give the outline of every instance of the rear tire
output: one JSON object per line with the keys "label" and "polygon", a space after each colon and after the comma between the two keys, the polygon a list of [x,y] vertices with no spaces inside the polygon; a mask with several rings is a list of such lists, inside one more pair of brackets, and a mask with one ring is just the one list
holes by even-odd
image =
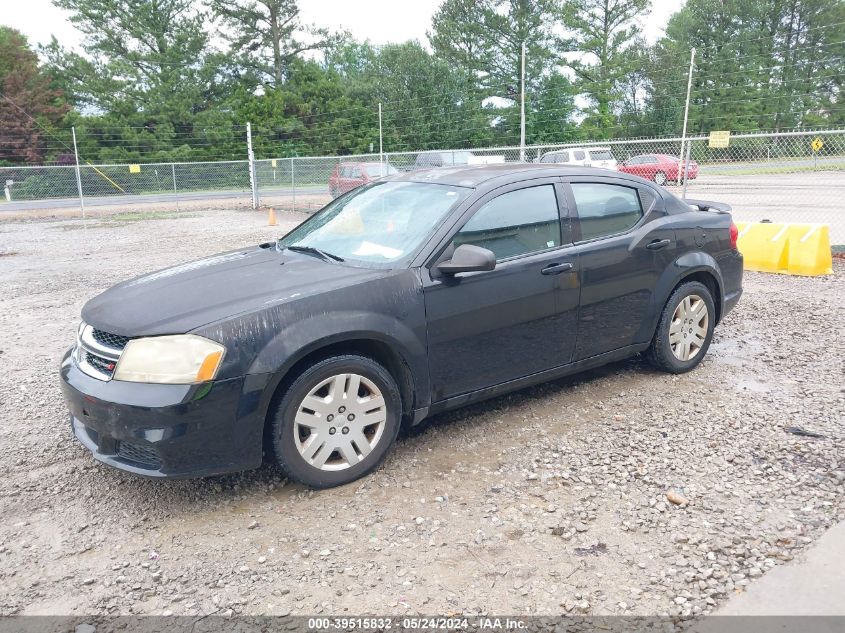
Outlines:
{"label": "rear tire", "polygon": [[666,174],[662,171],[657,171],[654,175],[653,179],[656,184],[663,186],[667,183],[667,178]]}
{"label": "rear tire", "polygon": [[711,344],[715,323],[715,305],[709,289],[700,282],[687,282],[681,284],[671,295],[662,312],[653,340],[647,352],[648,359],[657,368],[668,373],[679,374],[692,370],[701,362]]}
{"label": "rear tire", "polygon": [[343,355],[320,361],[306,369],[295,379],[279,402],[271,418],[272,442],[276,462],[289,478],[313,488],[327,488],[349,483],[372,472],[382,463],[398,435],[402,411],[400,391],[394,379],[384,367],[369,358],[356,355]]}

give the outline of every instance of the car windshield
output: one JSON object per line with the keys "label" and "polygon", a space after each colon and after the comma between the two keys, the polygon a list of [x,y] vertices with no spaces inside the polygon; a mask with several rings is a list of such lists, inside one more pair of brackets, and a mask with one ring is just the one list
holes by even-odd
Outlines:
{"label": "car windshield", "polygon": [[612,152],[609,150],[591,150],[590,152],[592,159],[597,160],[613,160],[614,158]]}
{"label": "car windshield", "polygon": [[569,156],[568,152],[561,152],[559,153],[548,153],[542,156],[540,162],[543,163],[563,163],[568,162]]}
{"label": "car windshield", "polygon": [[377,182],[356,189],[332,202],[280,240],[279,248],[307,248],[336,258],[374,264],[394,264],[413,254],[449,211],[469,193],[470,189],[430,183],[398,182]]}
{"label": "car windshield", "polygon": [[398,173],[397,169],[391,165],[384,163],[386,164],[373,164],[367,165],[364,167],[369,178],[376,178]]}

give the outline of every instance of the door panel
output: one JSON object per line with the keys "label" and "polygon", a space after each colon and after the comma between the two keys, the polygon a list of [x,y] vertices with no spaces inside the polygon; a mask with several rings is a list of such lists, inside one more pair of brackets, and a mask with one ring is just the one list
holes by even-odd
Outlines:
{"label": "door panel", "polygon": [[[493,220],[501,220],[508,209],[500,206],[486,216],[478,211],[490,211],[493,199],[528,188],[524,185],[502,188],[508,190],[488,195],[476,204],[460,230],[445,240],[444,244],[472,243],[493,250],[501,260],[493,271],[460,274],[453,277],[439,276],[428,268],[423,269],[427,324],[432,403],[569,363],[575,347],[579,291],[576,253],[572,245],[561,246],[559,231],[553,246],[548,246],[551,236],[549,224],[540,217],[532,217],[533,209],[514,203],[512,216],[517,226],[490,227]],[[567,229],[562,240],[570,241]],[[540,252],[524,253],[535,248]],[[559,189],[558,201],[564,197]]]}
{"label": "door panel", "polygon": [[[646,200],[649,207],[643,211],[644,217],[636,227],[620,234],[595,237],[589,241],[576,243],[581,279],[581,291],[577,341],[573,360],[579,360],[641,342],[644,330],[643,324],[653,311],[653,291],[660,274],[673,259],[676,248],[674,230],[664,227],[660,219],[663,215],[662,202],[656,195],[649,193],[637,197]],[[592,233],[596,235],[596,227],[606,227],[611,231],[620,227],[619,221],[611,214],[608,219],[589,218]],[[631,183],[601,178],[602,184],[630,187]],[[577,217],[575,233],[578,240],[581,219]],[[610,194],[608,200],[611,209],[617,197]],[[576,199],[574,195],[570,203],[577,210]]]}
{"label": "door panel", "polygon": [[565,271],[560,274],[542,274],[549,265],[574,262],[572,249],[563,249],[559,252],[526,257],[502,264],[493,271],[469,274],[455,281],[435,281],[424,290],[428,322],[429,360],[434,402],[565,364],[571,360],[576,334],[578,289],[576,272]]}

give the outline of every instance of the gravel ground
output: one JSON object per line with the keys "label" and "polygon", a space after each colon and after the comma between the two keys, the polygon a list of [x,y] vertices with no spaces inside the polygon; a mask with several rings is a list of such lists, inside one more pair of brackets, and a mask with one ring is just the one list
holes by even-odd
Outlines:
{"label": "gravel ground", "polygon": [[[342,488],[316,493],[288,483],[271,466],[241,475],[193,481],[147,481],[100,466],[71,437],[57,381],[58,360],[73,337],[83,301],[119,280],[184,260],[268,239],[304,217],[284,214],[280,227],[266,227],[260,213],[204,211],[187,217],[134,220],[100,218],[83,227],[78,220],[0,223],[0,560],[0,614],[414,614],[481,613],[704,614],[771,568],[789,560],[833,523],[845,519],[845,396],[843,384],[845,265],[835,263],[835,276],[813,279],[747,273],[745,298],[717,330],[711,351],[699,369],[682,377],[655,373],[637,358],[437,417],[398,443],[385,465],[371,477]],[[797,426],[824,436],[808,437],[786,431]]]}

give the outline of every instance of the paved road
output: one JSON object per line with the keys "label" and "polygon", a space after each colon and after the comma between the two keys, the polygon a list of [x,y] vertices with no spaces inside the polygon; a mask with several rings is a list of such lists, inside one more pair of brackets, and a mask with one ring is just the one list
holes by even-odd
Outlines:
{"label": "paved road", "polygon": [[[206,191],[171,193],[85,197],[84,202],[86,207],[134,205],[133,204],[174,204],[183,201],[250,199],[250,190],[223,190],[221,191]],[[0,212],[9,211],[74,208],[80,206],[79,197],[50,199],[4,202],[0,202]],[[296,194],[328,194],[328,186],[317,186],[296,187]],[[270,196],[292,196],[294,190],[290,187],[284,188],[261,189],[259,193]]]}

